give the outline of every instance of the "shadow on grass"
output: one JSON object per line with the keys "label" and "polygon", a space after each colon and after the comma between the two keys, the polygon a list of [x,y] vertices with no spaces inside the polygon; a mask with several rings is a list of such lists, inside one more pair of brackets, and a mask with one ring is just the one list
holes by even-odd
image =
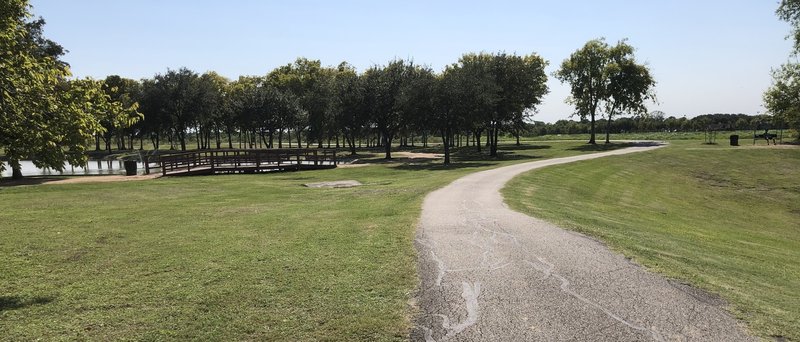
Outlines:
{"label": "shadow on grass", "polygon": [[549,149],[553,147],[549,145],[530,145],[524,144],[519,146],[515,145],[501,145],[498,147],[500,151],[515,151],[532,150],[536,150]]}
{"label": "shadow on grass", "polygon": [[445,165],[441,162],[431,162],[429,163],[421,163],[401,164],[394,167],[394,168],[402,170],[421,170],[434,171],[451,170],[485,167],[495,165],[491,163],[460,162],[454,162],[449,165]]}
{"label": "shadow on grass", "polygon": [[55,299],[52,297],[45,297],[39,296],[28,299],[24,299],[18,296],[0,296],[0,312],[4,311],[17,309],[35,305],[40,305],[47,304],[53,301]]}
{"label": "shadow on grass", "polygon": [[[453,152],[452,157],[457,161],[498,161],[521,160],[532,160],[541,158],[541,156],[518,154],[515,152],[505,148],[501,149],[497,151],[497,156],[488,156],[488,150],[483,150],[479,152],[474,149],[470,148],[468,149],[461,149]],[[527,149],[531,150],[551,148],[548,146],[547,147],[527,148]],[[526,150],[523,145],[518,151]]]}
{"label": "shadow on grass", "polygon": [[607,144],[603,143],[599,143],[595,145],[589,144],[582,145],[567,149],[572,151],[593,152],[599,152],[608,151],[631,147],[642,146],[652,146],[659,145],[658,143],[650,142],[625,142],[623,143],[613,143]]}
{"label": "shadow on grass", "polygon": [[21,179],[0,178],[0,188],[5,187],[9,187],[25,185],[36,185],[43,184],[49,182],[61,180],[68,178],[69,177],[62,177],[40,176],[28,176]]}

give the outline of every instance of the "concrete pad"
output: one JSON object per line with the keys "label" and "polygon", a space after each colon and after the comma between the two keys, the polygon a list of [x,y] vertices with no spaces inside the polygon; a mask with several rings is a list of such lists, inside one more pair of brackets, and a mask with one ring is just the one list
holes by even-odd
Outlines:
{"label": "concrete pad", "polygon": [[343,180],[341,181],[333,181],[327,182],[309,183],[303,185],[310,188],[347,188],[359,186],[364,185],[356,180]]}

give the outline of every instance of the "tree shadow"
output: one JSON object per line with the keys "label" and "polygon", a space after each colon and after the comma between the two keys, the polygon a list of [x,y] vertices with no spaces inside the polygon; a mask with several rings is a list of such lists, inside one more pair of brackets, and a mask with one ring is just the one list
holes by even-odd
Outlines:
{"label": "tree shadow", "polygon": [[434,171],[453,170],[470,168],[474,168],[487,167],[495,164],[489,163],[461,162],[454,162],[448,165],[443,164],[443,162],[430,162],[426,163],[415,163],[401,164],[393,167],[400,170],[408,170],[412,171],[421,170]]}
{"label": "tree shadow", "polygon": [[623,143],[612,143],[608,144],[600,143],[595,145],[591,144],[587,144],[574,147],[567,149],[572,151],[591,152],[597,152],[610,151],[624,148],[640,146],[654,146],[649,142],[625,142]]}
{"label": "tree shadow", "polygon": [[38,185],[54,181],[62,180],[68,178],[66,177],[37,176],[28,176],[21,179],[0,178],[0,188],[5,187],[10,187],[26,185]]}
{"label": "tree shadow", "polygon": [[52,297],[40,296],[32,297],[34,298],[25,299],[19,296],[0,296],[0,312],[9,310],[13,310],[30,306],[47,304],[53,301],[55,299]]}
{"label": "tree shadow", "polygon": [[[483,150],[479,152],[473,149],[467,150],[462,149],[452,153],[452,158],[459,162],[466,161],[490,161],[495,162],[499,161],[520,160],[532,160],[541,158],[541,156],[518,154],[513,151],[509,151],[505,149],[501,149],[497,151],[497,156],[492,156],[488,155],[488,150]],[[518,150],[524,150],[523,148]]]}
{"label": "tree shadow", "polygon": [[513,151],[536,150],[549,149],[553,147],[549,145],[531,145],[523,144],[518,146],[516,145],[504,145],[498,146],[498,149],[502,151]]}

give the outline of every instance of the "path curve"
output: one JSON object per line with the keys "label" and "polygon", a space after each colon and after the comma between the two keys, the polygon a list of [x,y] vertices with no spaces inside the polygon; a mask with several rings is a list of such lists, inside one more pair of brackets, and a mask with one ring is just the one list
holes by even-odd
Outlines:
{"label": "path curve", "polygon": [[470,174],[428,195],[424,201],[421,221],[415,243],[419,257],[418,267],[421,283],[416,299],[420,311],[411,335],[414,341],[754,341],[743,326],[724,310],[725,303],[716,297],[649,272],[609,249],[601,243],[578,233],[566,231],[551,224],[508,209],[499,192],[506,182],[518,174],[541,167],[603,157],[652,150],[654,146],[641,146],[593,154],[524,163]]}

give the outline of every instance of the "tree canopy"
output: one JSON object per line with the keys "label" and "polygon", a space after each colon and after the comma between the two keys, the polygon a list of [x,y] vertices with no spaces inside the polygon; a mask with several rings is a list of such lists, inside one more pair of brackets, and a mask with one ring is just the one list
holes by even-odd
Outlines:
{"label": "tree canopy", "polygon": [[566,101],[575,106],[577,115],[582,119],[589,118],[591,127],[589,144],[596,144],[595,123],[597,114],[604,110],[608,119],[622,112],[646,113],[645,100],[654,99],[653,87],[655,83],[647,67],[636,62],[633,53],[634,49],[623,40],[612,46],[608,45],[603,38],[588,41],[584,46],[562,62],[560,69],[555,72],[554,76],[562,82],[569,83],[571,87],[571,95]]}
{"label": "tree canopy", "polygon": [[795,52],[800,52],[800,0],[781,0],[781,1],[776,13],[780,19],[786,21],[792,25],[792,31],[791,36],[794,41],[794,46]]}
{"label": "tree canopy", "polygon": [[[89,79],[69,81],[70,72],[68,65],[59,59],[65,51],[59,44],[42,37],[43,19],[31,20],[28,2],[23,0],[6,0],[0,6],[0,54],[4,56],[0,60],[0,148],[4,149],[15,178],[21,177],[20,160],[31,158],[36,166],[63,170],[65,161],[75,165],[83,165],[88,157],[83,153],[88,142],[95,133],[103,129],[98,119],[106,113],[123,110],[119,102],[115,102],[103,91],[102,82]],[[0,163],[0,171],[5,167]]]}
{"label": "tree canopy", "polygon": [[[769,113],[773,114],[780,123],[796,130],[800,130],[800,65],[796,62],[788,62],[777,69],[772,71],[773,83],[765,92],[763,97],[765,106]],[[779,18],[790,23],[792,27],[792,34],[791,36],[794,41],[794,51],[795,57],[800,51],[800,0],[782,0],[776,12]],[[796,136],[800,140],[800,133]]]}

